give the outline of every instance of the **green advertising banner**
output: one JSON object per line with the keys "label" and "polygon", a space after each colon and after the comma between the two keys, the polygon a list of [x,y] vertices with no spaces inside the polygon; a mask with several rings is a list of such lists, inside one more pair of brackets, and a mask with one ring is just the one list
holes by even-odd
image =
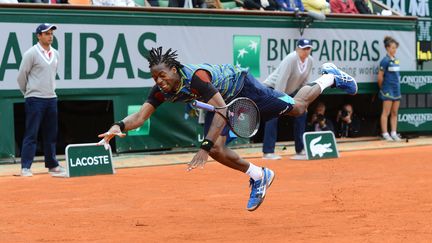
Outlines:
{"label": "green advertising banner", "polygon": [[303,135],[303,140],[305,147],[306,153],[308,160],[322,159],[331,158],[338,158],[339,154],[336,143],[336,140],[333,132],[329,131],[320,131],[318,132],[305,132]]}
{"label": "green advertising banner", "polygon": [[[151,118],[149,118],[143,125],[133,130],[127,131],[127,135],[132,136],[146,136],[150,134],[150,128]],[[128,108],[128,115],[130,115],[139,111],[142,106],[140,105],[129,105]]]}
{"label": "green advertising banner", "polygon": [[247,68],[252,75],[256,77],[260,77],[260,54],[261,40],[261,36],[248,36],[234,35],[233,40],[233,47],[234,63],[243,68]]}
{"label": "green advertising banner", "polygon": [[432,131],[432,108],[421,108],[413,109],[408,108],[404,109],[399,109],[398,118],[398,132],[405,132],[426,131]]}
{"label": "green advertising banner", "polygon": [[[292,15],[280,13],[274,14],[224,12],[207,10],[203,12],[163,9],[156,11],[147,8],[101,9],[80,7],[62,8],[47,6],[43,8],[26,5],[15,7],[0,6],[0,23],[3,33],[0,37],[0,127],[5,133],[0,139],[0,157],[13,157],[15,153],[13,110],[14,102],[24,102],[16,81],[18,70],[24,52],[37,42],[34,32],[38,22],[50,22],[57,25],[53,45],[60,53],[56,86],[59,100],[107,100],[113,103],[113,121],[118,121],[135,111],[145,102],[148,92],[155,83],[151,76],[147,58],[151,48],[162,46],[166,51],[169,47],[178,52],[180,63],[208,63],[215,64],[234,63],[246,68],[262,82],[295,47],[295,43],[300,37],[298,24]],[[313,44],[312,54],[316,64],[313,68],[311,79],[317,78],[320,74],[319,65],[325,62],[332,62],[355,77],[359,83],[359,93],[369,92],[370,87],[376,88],[377,63],[386,54],[382,44],[383,37],[387,35],[397,36],[400,43],[397,56],[404,61],[401,65],[402,70],[415,70],[416,63],[411,54],[415,51],[415,35],[416,21],[412,18],[366,18],[334,17],[330,16],[324,21],[315,21],[312,27],[305,30],[304,37],[311,39]],[[127,137],[115,140],[115,152],[148,151],[196,146],[203,139],[202,128],[195,118],[184,118],[185,104],[163,104],[156,110],[150,121],[137,130],[130,131]]]}
{"label": "green advertising banner", "polygon": [[432,93],[432,71],[403,71],[405,72],[400,72],[400,77],[401,91],[403,94],[426,93]]}

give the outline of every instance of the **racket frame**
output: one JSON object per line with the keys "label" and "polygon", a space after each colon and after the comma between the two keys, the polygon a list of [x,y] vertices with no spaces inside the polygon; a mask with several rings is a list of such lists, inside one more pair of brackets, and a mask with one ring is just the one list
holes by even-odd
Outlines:
{"label": "racket frame", "polygon": [[[239,97],[237,98],[236,98],[226,105],[221,107],[216,107],[210,104],[195,100],[192,102],[192,106],[203,109],[207,111],[218,113],[220,115],[225,119],[232,132],[236,134],[238,136],[244,138],[250,138],[255,135],[258,131],[259,129],[260,119],[260,115],[259,110],[257,106],[254,101],[249,98],[245,97]],[[241,99],[250,100],[250,103],[254,105],[256,110],[257,110],[257,120],[255,128],[255,130],[248,136],[239,135],[235,130],[227,117],[227,114],[223,114],[219,111],[217,110],[226,109],[234,103]]]}

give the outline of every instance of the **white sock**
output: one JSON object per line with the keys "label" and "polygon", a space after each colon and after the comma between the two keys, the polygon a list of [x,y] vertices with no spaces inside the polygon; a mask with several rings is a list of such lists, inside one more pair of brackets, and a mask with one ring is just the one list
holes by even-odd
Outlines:
{"label": "white sock", "polygon": [[389,137],[390,136],[388,132],[384,132],[386,133],[382,133],[382,136],[385,137]]}
{"label": "white sock", "polygon": [[247,171],[246,170],[246,174],[250,176],[254,181],[260,180],[263,176],[263,172],[262,168],[255,165],[251,163]]}
{"label": "white sock", "polygon": [[334,83],[334,75],[332,74],[323,74],[321,77],[314,81],[313,82],[313,83],[317,83],[320,87],[321,89],[321,93],[327,88],[333,85]]}
{"label": "white sock", "polygon": [[398,135],[397,134],[396,131],[391,131],[390,135],[393,137]]}

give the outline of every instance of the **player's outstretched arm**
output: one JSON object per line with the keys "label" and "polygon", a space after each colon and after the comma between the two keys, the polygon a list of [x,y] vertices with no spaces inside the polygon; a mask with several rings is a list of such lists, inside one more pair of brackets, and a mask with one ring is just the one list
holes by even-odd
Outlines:
{"label": "player's outstretched arm", "polygon": [[121,132],[131,130],[141,126],[153,113],[155,110],[154,106],[149,103],[145,102],[139,111],[128,116],[122,120],[124,127],[123,129],[117,124],[112,125],[110,129],[106,132],[98,135],[99,138],[104,138],[98,143],[101,144],[108,144],[111,139],[115,136],[124,137],[127,135]]}
{"label": "player's outstretched arm", "polygon": [[142,106],[139,111],[128,116],[122,120],[124,122],[125,126],[124,131],[127,131],[132,130],[139,127],[143,125],[146,120],[150,118],[150,117],[154,112],[156,110],[154,106],[147,102],[145,102]]}

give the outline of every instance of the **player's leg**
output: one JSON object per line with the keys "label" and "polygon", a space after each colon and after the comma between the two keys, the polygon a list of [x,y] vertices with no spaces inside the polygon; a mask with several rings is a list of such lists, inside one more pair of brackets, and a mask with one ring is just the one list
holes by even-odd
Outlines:
{"label": "player's leg", "polygon": [[[246,173],[250,166],[250,163],[241,158],[236,152],[232,150],[225,146],[226,141],[227,137],[225,136],[220,136],[214,144],[213,148],[210,151],[209,155],[218,162],[230,168]],[[261,171],[256,171],[256,177],[261,179],[262,175]]]}
{"label": "player's leg", "polygon": [[[284,115],[295,116],[299,116],[306,112],[307,108],[311,102],[312,103],[322,92],[322,90],[320,86],[316,83],[312,83],[312,84],[302,87],[295,96],[294,98],[294,102],[293,107],[291,110],[286,113],[284,113]],[[327,79],[329,83],[334,79],[333,75],[329,74],[326,74],[319,78],[322,79]]]}
{"label": "player's leg", "polygon": [[260,206],[264,199],[266,195],[266,191],[270,186],[273,181],[275,175],[273,171],[267,168],[262,168],[244,160],[236,152],[225,146],[226,136],[220,136],[214,145],[209,154],[213,159],[224,165],[233,169],[238,170],[250,176],[250,180],[251,190],[250,197],[247,204],[247,210],[252,211],[256,210]]}
{"label": "player's leg", "polygon": [[[265,197],[267,188],[270,186],[274,178],[274,172],[267,168],[263,168],[255,165],[247,161],[240,157],[237,153],[226,146],[226,142],[232,139],[227,126],[221,134],[210,151],[209,155],[218,162],[228,167],[242,172],[247,174],[250,178],[251,190],[250,197],[248,201],[247,208],[250,211],[257,209],[263,201]],[[207,113],[204,130],[205,134],[211,123],[214,113]]]}
{"label": "player's leg", "polygon": [[311,102],[312,103],[327,87],[335,87],[343,90],[349,94],[353,95],[357,93],[358,88],[355,79],[346,73],[339,69],[332,63],[326,63],[321,66],[321,70],[322,76],[310,84],[301,88],[294,98],[295,103],[290,111],[287,111],[286,114],[292,116],[298,116],[304,113]]}

